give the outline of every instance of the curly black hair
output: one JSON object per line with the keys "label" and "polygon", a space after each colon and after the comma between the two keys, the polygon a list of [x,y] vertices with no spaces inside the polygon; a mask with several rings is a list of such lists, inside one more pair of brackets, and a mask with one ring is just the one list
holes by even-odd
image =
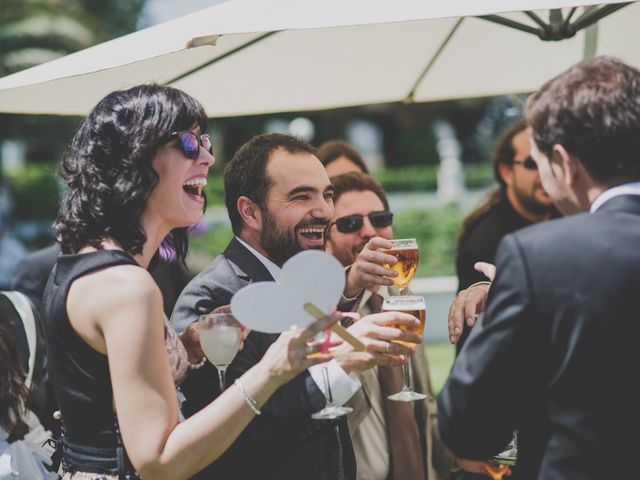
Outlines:
{"label": "curly black hair", "polygon": [[[153,84],[148,84],[110,93],[100,101],[83,122],[73,139],[64,157],[60,174],[68,187],[53,228],[63,253],[76,253],[85,246],[101,249],[101,242],[106,238],[113,238],[126,252],[139,255],[146,240],[146,236],[139,222],[148,198],[158,181],[158,175],[151,163],[158,149],[170,139],[173,132],[191,129],[196,124],[204,132],[207,126],[207,116],[197,100],[175,88]],[[188,248],[187,228],[175,228],[165,240],[176,253],[178,259],[184,262]]]}

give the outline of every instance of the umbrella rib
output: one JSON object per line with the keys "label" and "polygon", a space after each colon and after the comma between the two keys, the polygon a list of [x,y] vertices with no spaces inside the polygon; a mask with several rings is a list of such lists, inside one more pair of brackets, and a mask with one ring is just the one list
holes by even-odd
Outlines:
{"label": "umbrella rib", "polygon": [[563,28],[564,29],[566,30],[573,16],[577,10],[578,7],[572,7],[572,8],[565,19],[564,23]]}
{"label": "umbrella rib", "polygon": [[411,89],[403,101],[406,103],[413,103],[414,99],[415,93],[419,85],[435,63],[461,24],[465,17],[460,17],[457,21],[435,53],[431,58],[429,62],[418,77]]}
{"label": "umbrella rib", "polygon": [[543,29],[549,28],[548,27],[548,26],[538,15],[531,11],[525,11],[523,13],[533,20],[536,23]]}
{"label": "umbrella rib", "polygon": [[524,24],[498,15],[484,15],[476,17],[499,24],[501,25],[516,29],[524,32],[533,34],[539,36],[541,31],[529,25]]}
{"label": "umbrella rib", "polygon": [[615,12],[620,9],[629,5],[634,2],[629,2],[627,3],[623,3],[611,5],[606,5],[594,10],[588,9],[572,24],[572,28],[576,31],[588,27],[602,18]]}
{"label": "umbrella rib", "polygon": [[210,66],[220,61],[261,41],[279,32],[277,31],[272,31],[259,36],[215,58],[175,77],[164,83],[167,85],[171,85],[180,80]]}

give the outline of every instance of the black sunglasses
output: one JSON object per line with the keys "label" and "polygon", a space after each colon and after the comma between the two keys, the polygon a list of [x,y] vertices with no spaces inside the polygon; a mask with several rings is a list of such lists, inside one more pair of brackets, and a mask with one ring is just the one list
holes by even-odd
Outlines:
{"label": "black sunglasses", "polygon": [[521,164],[525,169],[532,170],[537,170],[538,168],[537,164],[530,156],[523,160],[513,160],[512,163],[515,164]]}
{"label": "black sunglasses", "polygon": [[[352,233],[358,231],[362,228],[364,221],[364,216],[360,214],[353,214],[336,219],[332,224],[335,224],[339,232],[344,233]],[[373,212],[366,216],[368,217],[373,227],[380,228],[391,226],[393,217],[393,213],[386,211],[380,212]]]}
{"label": "black sunglasses", "polygon": [[198,158],[200,145],[213,156],[212,140],[208,134],[203,134],[198,137],[198,135],[191,131],[181,131],[171,133],[171,138],[179,138],[179,144],[183,153],[187,158],[194,159]]}

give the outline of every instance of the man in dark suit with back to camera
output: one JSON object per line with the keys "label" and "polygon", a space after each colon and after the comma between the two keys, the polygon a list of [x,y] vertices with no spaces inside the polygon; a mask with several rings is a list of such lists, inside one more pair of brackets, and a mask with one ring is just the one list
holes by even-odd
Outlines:
{"label": "man in dark suit with back to camera", "polygon": [[[334,216],[333,187],[313,148],[305,142],[287,135],[267,134],[256,137],[240,148],[226,167],[224,175],[225,200],[235,237],[213,263],[189,283],[178,300],[171,320],[179,331],[185,331],[202,314],[229,303],[234,292],[251,282],[278,280],[283,263],[301,250],[324,249],[326,230]],[[355,479],[355,464],[351,442],[344,417],[334,421],[313,421],[309,415],[325,406],[321,369],[312,367],[278,390],[241,436],[222,457],[205,471],[201,478],[347,480]],[[377,365],[396,366],[406,361],[399,355],[411,355],[413,348],[406,349],[389,341],[410,334],[389,326],[405,322],[419,322],[414,317],[397,322],[399,313],[387,312],[365,318],[348,329],[368,347],[365,352],[354,352],[347,344],[339,347],[333,360],[327,364],[334,403],[343,404],[361,387],[355,372]],[[186,398],[183,410],[188,416],[196,412],[217,396],[217,376],[213,366],[207,364],[201,369],[192,371],[182,388]],[[277,336],[252,331],[226,373],[230,383],[260,360]],[[343,297],[342,310],[348,310],[357,299]],[[419,335],[410,333],[413,342],[422,342]],[[393,271],[385,269],[383,274],[392,275]],[[388,277],[383,282],[393,283]]]}
{"label": "man in dark suit with back to camera", "polygon": [[491,287],[483,320],[475,326],[454,365],[439,400],[439,416],[442,439],[459,456],[478,459],[488,458],[502,450],[516,429],[518,433],[518,458],[512,479],[578,479],[633,478],[637,469],[637,436],[640,429],[640,383],[637,371],[637,343],[640,333],[636,303],[640,293],[640,72],[613,58],[602,57],[582,62],[553,79],[528,99],[525,114],[531,137],[531,154],[538,165],[543,186],[563,214],[584,213],[532,226],[506,236],[497,250],[497,275]]}

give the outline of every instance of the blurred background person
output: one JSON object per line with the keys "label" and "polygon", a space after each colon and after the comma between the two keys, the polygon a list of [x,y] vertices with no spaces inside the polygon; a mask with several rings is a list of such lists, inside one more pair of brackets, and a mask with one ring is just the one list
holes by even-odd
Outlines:
{"label": "blurred background person", "polygon": [[368,174],[368,169],[362,157],[358,151],[347,142],[340,140],[331,140],[324,143],[318,148],[317,153],[318,158],[325,167],[327,173],[330,177],[341,174],[351,172],[360,172]]}
{"label": "blurred background person", "polygon": [[[531,157],[525,120],[519,120],[501,135],[496,145],[492,162],[495,180],[499,183],[482,204],[465,217],[458,238],[456,261],[456,267],[459,284],[458,293],[477,282],[488,280],[485,276],[474,269],[474,264],[479,261],[493,263],[498,243],[507,234],[557,215],[551,199],[542,186],[535,161]],[[456,346],[458,353],[468,336],[471,327],[466,321]],[[475,319],[469,319],[470,324]]]}
{"label": "blurred background person", "polygon": [[0,478],[31,480],[54,478],[58,475],[49,471],[53,449],[48,443],[52,434],[42,426],[39,416],[45,417],[45,404],[42,374],[44,367],[42,363],[43,335],[28,299],[18,292],[0,292]]}
{"label": "blurred background person", "polygon": [[21,259],[27,255],[27,250],[20,242],[7,231],[7,221],[4,215],[0,214],[0,290],[6,290],[10,289],[13,276],[17,266]]}

